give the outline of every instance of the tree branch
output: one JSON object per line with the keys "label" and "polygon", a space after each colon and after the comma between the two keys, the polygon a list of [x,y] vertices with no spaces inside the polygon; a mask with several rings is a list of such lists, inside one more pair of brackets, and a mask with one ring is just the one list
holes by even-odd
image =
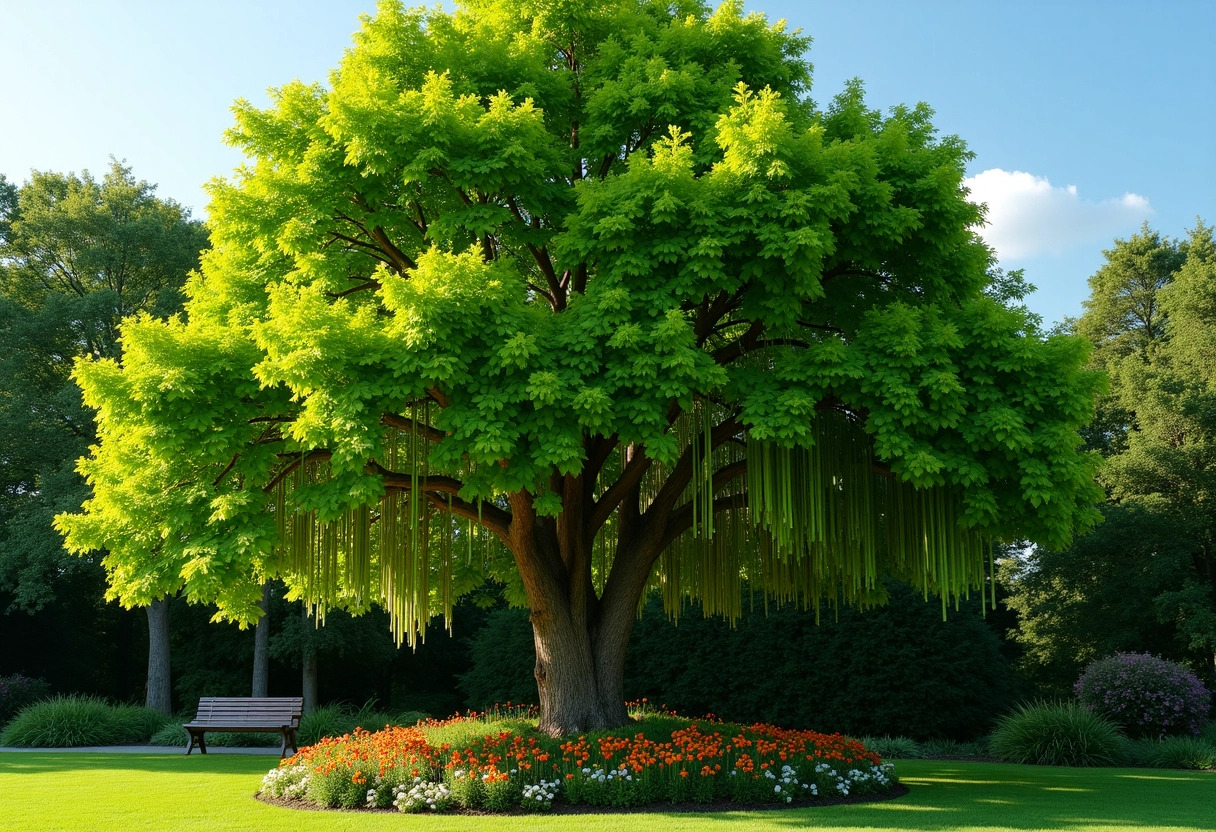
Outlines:
{"label": "tree branch", "polygon": [[303,454],[277,454],[281,458],[289,458],[293,460],[279,471],[263,489],[264,493],[269,493],[285,478],[305,462],[320,459],[328,459],[332,458],[332,452],[326,449],[317,449]]}
{"label": "tree branch", "polygon": [[453,477],[442,475],[415,476],[409,473],[391,471],[375,461],[369,461],[364,468],[364,473],[380,476],[387,488],[411,493],[417,485],[419,494],[438,506],[446,509],[450,504],[452,513],[477,521],[507,543],[512,515],[492,503],[484,502],[479,506],[457,496],[464,483]]}
{"label": "tree branch", "polygon": [[[646,513],[647,516],[664,516],[671,511],[679,497],[687,486],[693,472],[692,451],[691,445],[683,453],[665,482],[660,488]],[[742,426],[733,415],[713,428],[710,434],[710,444],[711,448],[724,442],[731,436],[742,430]]]}
{"label": "tree branch", "polygon": [[428,441],[436,443],[440,442],[448,436],[444,431],[427,424],[402,415],[387,412],[382,414],[381,424],[393,427],[403,431],[410,432],[416,431]]}
{"label": "tree branch", "polygon": [[764,329],[764,325],[760,320],[756,320],[740,338],[721,348],[712,353],[714,361],[723,366],[740,357],[755,348],[755,345]]}
{"label": "tree branch", "polygon": [[593,535],[599,530],[636,484],[640,482],[646,471],[650,468],[652,461],[645,453],[642,447],[638,446],[619,477],[601,496],[593,505],[588,532]]}
{"label": "tree branch", "polygon": [[362,291],[375,291],[381,289],[381,283],[375,280],[371,280],[358,286],[335,293],[327,293],[331,298],[336,299],[350,295]]}
{"label": "tree branch", "polygon": [[396,269],[401,273],[416,268],[416,263],[399,249],[389,238],[381,226],[376,226],[368,232],[380,245],[382,250],[388,255]]}

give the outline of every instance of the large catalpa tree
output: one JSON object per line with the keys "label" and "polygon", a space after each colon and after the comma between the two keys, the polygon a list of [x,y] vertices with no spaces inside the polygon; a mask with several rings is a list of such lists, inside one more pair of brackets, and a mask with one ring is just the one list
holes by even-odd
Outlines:
{"label": "large catalpa tree", "polygon": [[255,619],[262,580],[277,574],[317,609],[383,603],[406,640],[488,574],[503,580],[532,611],[543,729],[555,733],[623,724],[623,654],[643,593],[657,586],[674,613],[686,593],[725,616],[737,613],[741,585],[805,605],[882,602],[880,576],[891,573],[947,600],[984,585],[989,541],[1017,536],[1059,544],[1094,517],[1093,460],[1076,449],[1099,383],[1079,339],[1041,336],[1030,316],[987,292],[990,254],[974,233],[982,212],[965,198],[963,142],[937,136],[924,106],[879,115],[852,85],[824,109],[812,102],[806,39],[728,2],[714,12],[700,2],[475,0],[449,14],[382,4],[331,77],[331,89],[294,83],[279,89],[269,110],[240,103],[230,138],[250,159],[230,180],[212,185],[211,243],[181,319],[127,321],[122,360],[82,364],[77,376],[98,416],[102,442],[82,465],[95,490],[83,513],[59,518],[74,550],[104,547],[115,592],[135,604],[176,588],[236,619]]}

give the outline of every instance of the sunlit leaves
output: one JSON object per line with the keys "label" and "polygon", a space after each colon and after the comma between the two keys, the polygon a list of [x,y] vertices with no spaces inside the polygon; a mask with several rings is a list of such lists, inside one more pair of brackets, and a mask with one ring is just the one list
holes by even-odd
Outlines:
{"label": "sunlit leaves", "polygon": [[[968,153],[957,139],[936,137],[927,107],[870,111],[857,84],[820,112],[808,96],[807,40],[729,1],[714,11],[698,3],[516,3],[478,0],[449,13],[381,4],[331,78],[331,89],[288,83],[264,111],[241,103],[230,139],[250,156],[231,181],[212,184],[213,241],[182,321],[128,323],[125,363],[81,369],[109,432],[92,463],[99,488],[130,497],[129,505],[98,499],[97,510],[150,528],[196,598],[222,593],[233,610],[246,602],[226,581],[244,565],[270,570],[268,551],[289,549],[295,591],[325,600],[381,590],[401,627],[425,617],[435,586],[452,587],[452,551],[428,561],[433,548],[463,542],[444,501],[457,498],[464,513],[523,509],[541,519],[591,515],[560,479],[605,464],[584,493],[602,495],[630,452],[651,462],[650,497],[685,456],[702,484],[669,497],[660,512],[695,503],[699,531],[713,530],[715,449],[698,446],[715,426],[690,427],[690,414],[731,427],[716,443],[761,442],[785,452],[812,447],[824,410],[846,420],[900,494],[921,486],[947,498],[910,496],[926,527],[1062,539],[1090,518],[1092,463],[1074,450],[1097,383],[1075,338],[1044,338],[1025,315],[983,296],[990,255],[972,229],[980,217],[961,186]],[[479,540],[465,567],[509,577],[506,561]],[[697,578],[722,592],[714,560]],[[666,540],[666,515],[647,534]],[[124,567],[137,574],[141,560],[131,549]]]}

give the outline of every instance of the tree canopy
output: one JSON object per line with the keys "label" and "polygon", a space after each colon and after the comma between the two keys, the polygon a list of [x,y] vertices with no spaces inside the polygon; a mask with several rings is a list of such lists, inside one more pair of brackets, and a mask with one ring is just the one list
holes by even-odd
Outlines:
{"label": "tree canopy", "polygon": [[0,587],[18,608],[36,610],[54,598],[62,572],[78,568],[85,562],[68,556],[51,524],[55,513],[78,510],[88,492],[74,465],[95,438],[92,413],[83,406],[79,389],[70,377],[75,357],[117,358],[119,321],[142,309],[162,315],[181,307],[181,288],[207,238],[200,225],[175,201],[158,198],[151,184],[136,180],[129,168],[115,161],[100,182],[86,172],[78,175],[35,171],[21,187],[0,179]]}
{"label": "tree canopy", "polygon": [[236,619],[256,618],[260,579],[282,574],[295,595],[319,606],[385,604],[399,636],[408,638],[487,574],[503,580],[532,611],[545,730],[619,722],[623,650],[645,588],[660,588],[672,613],[690,593],[711,613],[738,614],[739,583],[803,604],[881,601],[884,572],[948,599],[984,586],[988,540],[1018,536],[1060,544],[1095,518],[1094,458],[1077,450],[1100,383],[1080,338],[1042,335],[1035,319],[990,288],[991,254],[975,234],[983,211],[965,198],[963,141],[936,133],[928,106],[870,110],[857,82],[821,107],[810,96],[809,39],[727,1],[715,11],[694,0],[532,3],[474,0],[448,12],[379,4],[325,87],[287,83],[266,110],[239,101],[229,139],[249,157],[232,178],[211,184],[211,248],[187,289],[186,314],[164,321],[143,314],[123,325],[123,357],[80,364],[76,374],[98,416],[100,443],[82,466],[95,490],[83,513],[59,518],[72,549],[104,548],[114,591],[133,604],[179,588]]}
{"label": "tree canopy", "polygon": [[1108,493],[1104,524],[1066,549],[1037,551],[1012,578],[1011,604],[1021,613],[1020,639],[1027,647],[1027,670],[1066,689],[1086,662],[1122,650],[1149,651],[1216,667],[1216,520],[1210,508],[1215,486],[1213,352],[1216,336],[1216,254],[1212,229],[1200,220],[1184,240],[1173,240],[1145,226],[1139,233],[1116,241],[1090,282],[1092,294],[1075,328],[1096,343],[1091,363],[1109,372],[1110,392],[1099,400],[1098,417],[1087,430],[1087,443],[1108,458],[1099,478]]}

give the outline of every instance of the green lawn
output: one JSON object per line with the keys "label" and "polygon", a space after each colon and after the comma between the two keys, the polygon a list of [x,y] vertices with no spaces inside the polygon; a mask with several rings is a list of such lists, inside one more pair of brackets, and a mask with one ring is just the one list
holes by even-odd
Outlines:
{"label": "green lawn", "polygon": [[878,832],[913,830],[1176,830],[1208,832],[1216,825],[1216,774],[1126,769],[1064,769],[991,764],[918,761],[897,762],[901,778],[912,792],[896,801],[812,809],[706,814],[653,813],[620,815],[488,817],[428,816],[290,810],[262,804],[252,798],[263,773],[278,761],[273,757],[226,755],[139,755],[36,752],[0,754],[0,828],[9,832],[161,832],[246,832],[306,832],[402,830],[483,830],[497,832],[609,832],[699,832],[708,828],[723,832],[762,832],[808,828]]}

